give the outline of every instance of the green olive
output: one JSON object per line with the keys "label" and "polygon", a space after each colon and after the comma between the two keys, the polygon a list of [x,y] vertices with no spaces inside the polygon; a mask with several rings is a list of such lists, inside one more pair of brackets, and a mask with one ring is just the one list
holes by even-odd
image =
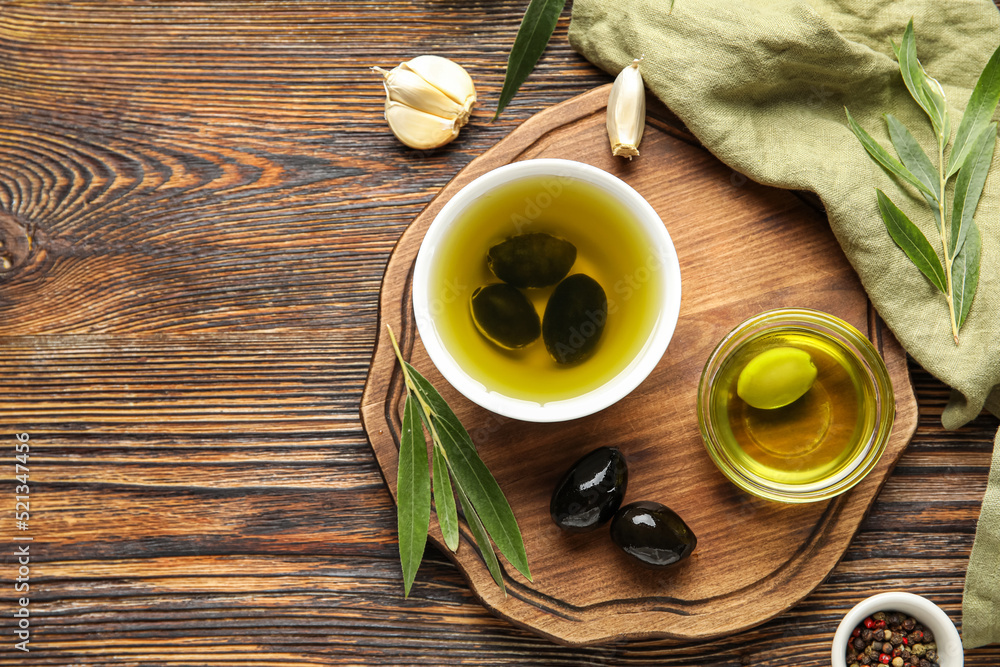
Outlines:
{"label": "green olive", "polygon": [[804,395],[811,387],[817,377],[817,369],[810,356],[806,351],[792,347],[785,346],[768,349],[754,357],[742,370],[737,381],[737,394],[750,406],[761,409],[775,409],[789,405]]}

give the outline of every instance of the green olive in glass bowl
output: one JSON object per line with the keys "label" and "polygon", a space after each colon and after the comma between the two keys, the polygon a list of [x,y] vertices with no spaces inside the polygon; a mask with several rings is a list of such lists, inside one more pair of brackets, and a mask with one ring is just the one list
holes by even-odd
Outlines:
{"label": "green olive in glass bowl", "polygon": [[766,499],[790,503],[814,502],[831,498],[855,486],[875,467],[887,444],[896,411],[893,390],[886,366],[871,342],[850,324],[830,314],[810,309],[787,308],[764,312],[741,323],[718,344],[706,363],[699,383],[697,412],[706,451],[723,474],[743,490]]}

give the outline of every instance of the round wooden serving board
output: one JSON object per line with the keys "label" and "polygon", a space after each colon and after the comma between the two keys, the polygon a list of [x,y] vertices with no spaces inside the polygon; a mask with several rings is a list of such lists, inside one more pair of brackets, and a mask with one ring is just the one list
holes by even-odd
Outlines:
{"label": "round wooden serving board", "polygon": [[[713,157],[651,101],[651,112],[638,160],[612,159],[604,130],[608,85],[536,115],[459,173],[408,227],[390,258],[382,286],[379,333],[362,402],[362,419],[390,491],[394,496],[403,387],[384,326],[392,326],[409,361],[440,390],[469,430],[483,458],[507,496],[522,530],[534,581],[527,581],[503,560],[507,597],[495,586],[465,526],[458,553],[449,553],[432,518],[431,541],[454,560],[484,604],[498,615],[561,643],[588,644],[628,638],[661,638],[680,642],[703,640],[748,629],[790,608],[812,591],[835,566],[916,428],[917,409],[902,349],[874,313],[859,282],[821,213],[792,193],[751,183]],[[627,181],[654,206],[672,237],[680,259],[683,293],[679,321],[666,354],[649,378],[624,400],[594,416],[566,423],[534,424],[497,417],[461,397],[436,371],[416,334],[411,307],[410,277],[416,253],[428,226],[443,204],[468,182],[487,171],[514,161],[544,157],[568,158],[595,165]],[[803,505],[776,504],[744,494],[717,471],[703,448],[696,417],[696,391],[703,364],[720,339],[748,316],[777,307],[809,307],[836,314],[866,333],[883,355],[895,388],[897,414],[892,437],[878,467],[857,487],[832,501]],[[559,477],[576,459],[599,445],[617,446],[625,454],[631,471],[626,502],[645,499],[662,502],[677,511],[698,535],[698,547],[690,559],[666,571],[652,571],[635,564],[612,544],[606,528],[585,534],[565,534],[549,518],[549,499]],[[419,572],[412,595],[421,596]]]}

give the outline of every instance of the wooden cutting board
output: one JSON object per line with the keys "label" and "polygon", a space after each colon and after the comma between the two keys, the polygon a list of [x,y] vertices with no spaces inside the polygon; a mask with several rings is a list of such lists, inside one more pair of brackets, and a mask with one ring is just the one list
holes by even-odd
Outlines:
{"label": "wooden cutting board", "polygon": [[[539,113],[461,171],[408,227],[389,260],[382,287],[378,337],[361,406],[362,419],[388,487],[394,496],[403,386],[384,327],[393,327],[410,362],[440,390],[470,431],[482,457],[504,490],[522,529],[534,581],[528,582],[503,560],[507,597],[495,586],[464,524],[459,552],[450,554],[432,517],[431,540],[457,564],[484,605],[511,622],[565,644],[589,644],[634,637],[694,641],[740,632],[783,612],[809,594],[835,566],[916,428],[917,409],[902,349],[874,313],[857,278],[821,214],[791,192],[760,186],[730,169],[669,122],[667,112],[650,100],[651,112],[638,160],[612,159],[604,130],[608,85]],[[463,185],[489,170],[514,161],[543,157],[569,158],[595,165],[627,181],[657,209],[674,241],[681,264],[683,295],[678,325],[665,356],[647,380],[621,402],[597,414],[568,423],[532,424],[498,417],[462,398],[436,371],[416,334],[411,307],[410,277],[419,244],[436,213]],[[741,492],[714,467],[701,442],[695,410],[698,380],[705,361],[720,339],[748,316],[776,307],[810,307],[844,318],[870,337],[885,359],[896,393],[896,420],[887,451],[874,471],[858,487],[831,501],[795,506],[761,500]],[[600,445],[617,446],[628,459],[630,477],[626,502],[655,499],[675,509],[698,535],[698,548],[690,559],[667,571],[649,571],[630,560],[613,545],[606,529],[574,535],[564,533],[549,519],[549,498],[562,472],[583,454]],[[420,573],[411,595],[421,596]]]}

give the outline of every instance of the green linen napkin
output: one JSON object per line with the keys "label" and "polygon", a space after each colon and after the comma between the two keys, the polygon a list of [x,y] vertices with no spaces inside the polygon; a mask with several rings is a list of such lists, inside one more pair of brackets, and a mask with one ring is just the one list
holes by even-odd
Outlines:
{"label": "green linen napkin", "polygon": [[[832,228],[879,313],[918,363],[953,388],[952,398],[943,415],[944,426],[955,429],[978,415],[985,406],[1000,417],[1000,174],[998,149],[976,217],[983,238],[980,285],[958,347],[954,346],[946,302],[889,237],[879,215],[873,185],[882,188],[932,240],[936,236],[931,215],[918,192],[899,185],[872,162],[846,125],[844,106],[883,146],[891,146],[882,113],[891,112],[909,127],[923,146],[933,146],[930,123],[904,87],[890,41],[899,42],[908,21],[914,20],[918,56],[929,74],[940,81],[950,102],[954,128],[983,67],[1000,41],[1000,14],[988,0],[954,0],[944,3],[927,0],[676,0],[671,12],[668,0],[574,0],[569,38],[573,47],[598,66],[614,74],[637,57],[645,55],[641,70],[648,86],[724,163],[764,184],[816,192],[825,205]],[[1000,447],[998,443],[967,577],[963,611],[964,643],[968,648],[1000,641]]]}

